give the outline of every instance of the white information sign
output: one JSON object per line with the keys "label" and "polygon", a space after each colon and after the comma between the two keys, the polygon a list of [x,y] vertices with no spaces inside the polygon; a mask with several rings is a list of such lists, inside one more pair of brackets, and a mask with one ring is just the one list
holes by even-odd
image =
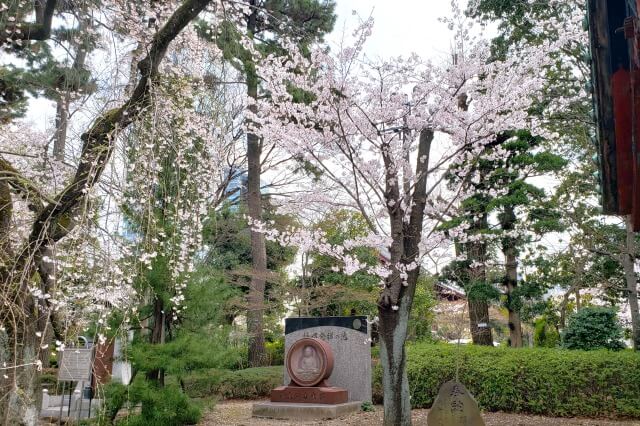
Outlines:
{"label": "white information sign", "polygon": [[58,373],[58,381],[83,381],[88,382],[90,379],[92,362],[93,360],[93,349],[79,348],[66,348],[62,355],[62,357]]}

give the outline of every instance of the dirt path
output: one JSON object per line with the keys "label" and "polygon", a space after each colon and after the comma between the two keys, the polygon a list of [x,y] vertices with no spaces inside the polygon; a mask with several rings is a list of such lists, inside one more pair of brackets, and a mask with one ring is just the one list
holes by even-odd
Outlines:
{"label": "dirt path", "polygon": [[[253,401],[222,401],[211,412],[207,413],[200,425],[205,426],[304,426],[316,425],[329,426],[356,425],[376,426],[382,424],[382,410],[380,406],[376,406],[373,412],[362,412],[338,419],[328,421],[306,422],[289,422],[264,419],[257,419],[251,418],[251,408]],[[485,413],[483,417],[487,426],[553,426],[557,425],[564,426],[640,426],[640,421],[611,421],[603,420],[554,418],[498,413]],[[426,425],[426,421],[428,410],[413,410],[413,421],[415,425]]]}

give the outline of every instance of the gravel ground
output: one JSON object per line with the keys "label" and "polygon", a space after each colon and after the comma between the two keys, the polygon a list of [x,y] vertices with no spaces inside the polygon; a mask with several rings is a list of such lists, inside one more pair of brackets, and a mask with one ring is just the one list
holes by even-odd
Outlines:
{"label": "gravel ground", "polygon": [[[211,411],[204,418],[201,426],[289,426],[302,426],[321,425],[326,426],[359,425],[375,426],[382,424],[382,408],[378,405],[373,412],[363,412],[332,420],[312,422],[289,422],[264,419],[251,419],[251,408],[253,401],[231,401],[222,401]],[[556,418],[498,413],[485,413],[483,417],[487,426],[550,426],[554,425],[589,426],[629,426],[633,425],[640,426],[640,421],[616,421],[567,418]],[[415,425],[426,425],[428,410],[413,410],[413,421]]]}

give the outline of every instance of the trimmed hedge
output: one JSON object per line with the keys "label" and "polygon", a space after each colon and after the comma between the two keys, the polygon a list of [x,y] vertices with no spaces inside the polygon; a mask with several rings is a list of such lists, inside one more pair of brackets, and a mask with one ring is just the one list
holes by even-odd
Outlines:
{"label": "trimmed hedge", "polygon": [[[527,349],[495,348],[467,345],[460,346],[417,343],[408,345],[408,371],[412,404],[414,408],[430,408],[442,383],[454,378],[456,366],[459,362],[459,378],[474,396],[483,410],[498,411],[566,417],[573,416],[603,418],[640,418],[640,354],[629,351],[614,352],[605,350],[585,351],[542,348]],[[252,399],[268,396],[273,388],[282,385],[283,366],[275,366],[237,370],[200,370],[183,377],[181,383],[186,395],[195,398],[210,397]],[[373,373],[373,398],[375,403],[382,403],[381,366],[377,364]]]}
{"label": "trimmed hedge", "polygon": [[[489,411],[519,412],[554,416],[577,416],[607,418],[640,418],[640,354],[629,351],[613,352],[604,350],[592,351],[565,350],[541,348],[527,349],[496,348],[467,345],[461,346],[445,345],[415,344],[408,347],[408,370],[412,407],[417,408],[427,408],[432,405],[441,385],[454,378],[456,367],[459,361],[459,379],[475,397],[482,409]],[[380,403],[382,399],[381,379],[382,371],[379,364],[374,370],[374,402]]]}
{"label": "trimmed hedge", "polygon": [[199,398],[213,396],[224,398],[252,399],[268,396],[273,388],[283,384],[283,366],[268,367],[249,368],[240,370],[229,370],[211,369],[194,372],[182,378],[182,386],[186,394],[193,398]]}

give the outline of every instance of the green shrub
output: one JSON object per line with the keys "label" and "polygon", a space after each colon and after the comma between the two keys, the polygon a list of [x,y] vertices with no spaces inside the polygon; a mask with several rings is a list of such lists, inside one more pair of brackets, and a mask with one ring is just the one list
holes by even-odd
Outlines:
{"label": "green shrub", "polygon": [[102,398],[104,402],[101,415],[99,417],[104,418],[104,424],[111,424],[114,420],[118,412],[124,405],[128,398],[128,387],[119,382],[111,381],[98,390],[100,394],[96,397]]}
{"label": "green shrub", "polygon": [[250,399],[268,396],[273,388],[283,384],[283,366],[274,366],[272,367],[260,367],[234,371],[213,369],[193,372],[182,378],[182,386],[186,394],[193,398],[216,396],[220,398],[233,398]]}
{"label": "green shrub", "polygon": [[611,308],[591,306],[583,308],[572,315],[569,319],[569,323],[562,336],[563,346],[569,349],[581,349],[585,350],[600,349],[607,349],[618,350],[624,348],[623,337],[623,331],[617,320],[616,312]]}
{"label": "green shrub", "polygon": [[[456,367],[459,361],[459,379],[470,391],[483,409],[490,411],[520,412],[554,416],[617,417],[640,417],[640,354],[630,351],[613,352],[605,350],[587,351],[539,348],[527,349],[498,348],[470,346],[416,344],[408,346],[408,372],[412,405],[416,408],[427,408],[431,406],[441,385],[455,377]],[[382,372],[379,364],[374,370],[374,402],[381,402],[382,392],[381,380]]]}
{"label": "green shrub", "polygon": [[246,349],[229,344],[226,336],[220,332],[213,332],[208,335],[192,333],[182,333],[169,342],[162,344],[152,344],[144,342],[135,342],[130,348],[130,355],[134,368],[145,372],[162,369],[168,374],[180,375],[186,372],[211,368],[234,369],[241,367]]}
{"label": "green shrub", "polygon": [[43,370],[39,376],[39,380],[40,384],[43,388],[47,388],[50,395],[55,395],[57,391],[57,384],[58,386],[57,377],[57,369],[48,368]]}
{"label": "green shrub", "polygon": [[269,362],[269,365],[273,366],[284,365],[284,338],[280,338],[272,342],[266,342],[265,346]]}
{"label": "green shrub", "polygon": [[374,411],[374,407],[372,403],[368,401],[364,401],[366,402],[362,402],[361,407],[360,407],[362,411],[367,412],[369,412]]}
{"label": "green shrub", "polygon": [[130,401],[133,405],[141,403],[141,414],[130,416],[116,423],[120,426],[177,426],[197,424],[201,417],[201,411],[199,407],[189,400],[188,396],[176,385],[166,385],[162,387],[158,387],[146,381],[138,375],[129,389]]}
{"label": "green shrub", "polygon": [[549,323],[546,318],[541,318],[535,322],[534,335],[534,346],[539,347],[555,348],[559,346],[560,340],[560,336],[557,330],[554,325]]}

